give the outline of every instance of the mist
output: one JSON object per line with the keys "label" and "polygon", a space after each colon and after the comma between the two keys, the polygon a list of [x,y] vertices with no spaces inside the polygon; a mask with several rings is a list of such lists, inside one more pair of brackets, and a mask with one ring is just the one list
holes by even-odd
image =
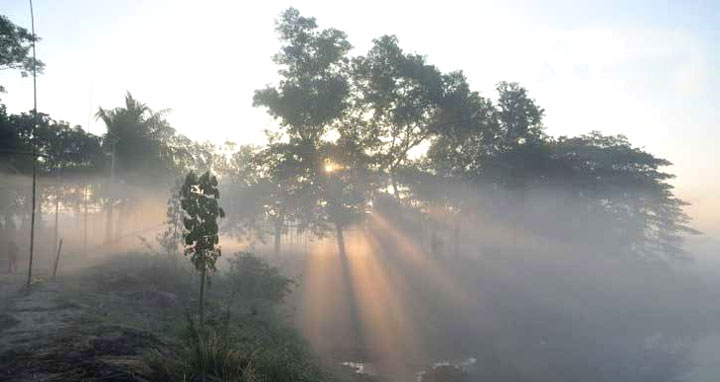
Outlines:
{"label": "mist", "polygon": [[[98,107],[92,118],[106,129],[100,136],[36,110],[15,114],[0,103],[0,359],[2,380],[233,381],[395,381],[403,382],[530,381],[716,381],[720,356],[720,270],[718,238],[697,229],[687,203],[676,194],[672,162],[625,137],[592,130],[575,136],[552,135],[533,89],[499,79],[492,94],[478,93],[462,70],[443,71],[426,56],[405,49],[397,35],[381,35],[357,51],[346,34],[290,7],[274,20],[281,49],[267,61],[277,66],[277,80],[253,91],[252,106],[267,113],[274,123],[262,144],[192,140],[169,124],[167,105],[146,104],[128,91],[122,104]],[[16,48],[0,68],[41,75],[46,64],[29,53],[39,40],[4,15],[0,20]]]}
{"label": "mist", "polygon": [[[443,184],[446,193],[472,198],[472,209],[464,211],[461,225],[456,226],[452,216],[438,209],[422,220],[413,209],[385,199],[383,207],[370,211],[364,223],[345,230],[346,258],[339,257],[334,235],[321,237],[288,223],[280,238],[280,253],[275,253],[272,222],[260,223],[261,238],[240,234],[227,223],[219,243],[227,256],[219,261],[218,272],[227,271],[230,252],[251,251],[298,282],[282,309],[320,356],[339,364],[361,365],[364,373],[393,380],[412,380],[433,365],[455,365],[477,379],[545,381],[570,380],[709,380],[716,355],[712,341],[717,335],[718,267],[707,258],[712,252],[711,243],[700,237],[689,242],[696,247],[682,260],[668,262],[619,254],[615,243],[604,243],[597,226],[608,222],[566,222],[563,217],[582,215],[581,207],[562,202],[563,189],[537,190],[524,195],[526,202],[518,205],[515,197],[464,187],[451,191]],[[58,220],[58,237],[64,240],[60,268],[61,274],[76,274],[126,252],[145,252],[157,258],[166,256],[156,239],[164,227],[167,190],[134,190],[137,199],[127,211],[115,214],[113,241],[105,242],[107,212],[96,205],[90,205],[87,217],[87,243],[83,249],[83,211],[60,204]],[[49,275],[56,254],[53,246],[54,204],[50,199],[42,210],[42,222],[37,222],[36,273]],[[27,249],[27,230],[19,228],[16,239],[24,253]],[[11,177],[13,185],[28,187],[30,178]],[[242,197],[227,191],[222,193],[221,200]],[[40,190],[49,189],[53,179],[41,181]],[[245,210],[253,207],[240,203],[233,207]],[[89,184],[105,179],[84,179]]]}

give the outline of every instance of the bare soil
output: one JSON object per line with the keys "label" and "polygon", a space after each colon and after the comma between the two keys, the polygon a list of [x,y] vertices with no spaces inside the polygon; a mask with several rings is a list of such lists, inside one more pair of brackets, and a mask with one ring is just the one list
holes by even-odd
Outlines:
{"label": "bare soil", "polygon": [[[0,381],[151,381],[150,372],[142,360],[148,351],[164,352],[168,345],[160,338],[148,331],[110,321],[102,318],[108,315],[106,307],[94,302],[109,300],[130,305],[129,299],[138,297],[129,295],[127,301],[118,301],[118,296],[113,292],[104,297],[101,291],[83,295],[77,293],[77,285],[72,282],[37,282],[28,290],[21,287],[22,283],[20,276],[3,274],[0,278],[0,366]],[[99,290],[91,285],[83,285],[84,291]]]}

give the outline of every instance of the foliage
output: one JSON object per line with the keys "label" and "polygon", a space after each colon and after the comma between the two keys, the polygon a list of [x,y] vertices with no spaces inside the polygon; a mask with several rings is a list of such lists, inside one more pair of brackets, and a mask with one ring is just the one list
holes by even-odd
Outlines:
{"label": "foliage", "polygon": [[473,182],[484,181],[491,181],[509,185],[515,184],[512,179],[516,179],[534,175],[532,166],[536,164],[532,155],[543,147],[542,122],[543,112],[527,94],[526,90],[515,83],[501,83],[497,86],[498,94],[497,104],[469,90],[463,76],[459,76],[452,79],[454,91],[446,99],[451,105],[446,106],[441,132],[434,139],[427,153],[427,165],[440,176],[463,178]]}
{"label": "foliage", "polygon": [[183,239],[184,215],[184,210],[182,209],[180,192],[182,183],[179,178],[175,185],[171,190],[171,195],[167,202],[166,218],[165,223],[165,230],[157,235],[156,239],[166,255],[174,261],[179,253],[179,249]]}
{"label": "foliage", "polygon": [[184,183],[180,189],[180,203],[186,215],[183,221],[185,230],[183,234],[185,247],[185,254],[191,256],[191,261],[197,270],[214,270],[217,259],[221,254],[221,249],[216,245],[219,243],[217,219],[225,216],[224,211],[219,206],[218,202],[220,194],[217,188],[217,178],[208,171],[199,177],[192,170],[187,176]]}
{"label": "foliage", "polygon": [[[85,199],[79,192],[88,184],[93,207],[104,201],[111,211],[118,199],[126,206],[145,191],[162,188],[179,173],[191,170],[167,201],[166,229],[157,239],[168,254],[176,252],[181,237],[195,269],[201,272],[201,310],[206,272],[216,270],[220,230],[253,243],[272,231],[277,244],[291,226],[322,236],[335,231],[340,252],[344,254],[343,230],[361,224],[369,211],[387,213],[395,226],[425,234],[429,228],[435,250],[436,236],[452,229],[457,235],[464,222],[481,217],[570,246],[582,261],[598,249],[630,259],[676,259],[684,256],[682,239],[692,230],[682,202],[672,193],[672,175],[662,170],[671,163],[634,146],[624,136],[605,136],[597,132],[573,137],[550,137],[544,133],[544,110],[519,83],[500,82],[492,99],[473,91],[462,71],[442,72],[421,55],[403,50],[396,36],[379,36],[365,55],[351,57],[351,45],[343,31],[319,28],[316,21],[292,8],[282,13],[276,28],[283,46],[273,59],[279,68],[279,83],[255,91],[252,105],[265,108],[280,126],[264,146],[217,146],[193,141],[175,131],[165,118],[167,110],[155,111],[128,93],[121,108],[99,109],[96,117],[104,122],[108,131],[102,138],[40,112],[33,137],[34,115],[27,113],[11,114],[0,104],[0,168],[4,181],[0,194],[0,229],[15,232],[18,219],[26,227],[30,198],[22,178],[32,173],[32,150],[37,149],[39,177],[63,179],[41,188],[40,205],[54,199],[77,208]],[[257,306],[274,306],[288,294],[293,282],[255,256],[243,251],[230,260],[230,271],[218,280],[218,288],[209,307],[213,314],[243,312],[240,321],[217,326],[217,317],[205,328],[191,327],[186,348],[173,378],[216,377],[222,379],[261,378],[268,380],[319,380],[323,378],[298,335],[269,318],[271,309],[258,313]],[[572,313],[554,315],[531,305],[541,292],[524,300],[506,295],[492,310],[500,317],[525,317],[529,319],[500,323],[509,327],[498,340],[518,341],[507,347],[524,350],[513,367],[542,360],[581,381],[589,353],[599,370],[615,368],[618,375],[668,374],[683,365],[677,350],[644,351],[641,342],[652,333],[650,328],[636,328],[615,343],[593,347],[595,338],[575,338],[574,333],[592,333],[608,325],[608,318],[600,323],[570,320]],[[19,70],[24,76],[33,66],[28,47],[35,37],[0,15],[0,69]],[[491,353],[484,362],[488,378],[515,380],[519,372],[497,362]],[[180,288],[170,274],[148,266],[144,273],[156,276],[149,287]],[[111,195],[106,179],[114,151],[118,182],[126,188]],[[439,367],[424,376],[429,380],[461,378],[456,369]],[[530,345],[526,335],[544,332],[555,335],[550,352],[544,337]],[[217,203],[222,191],[228,216],[221,228],[216,221],[226,213]],[[134,285],[139,277],[126,277],[123,285]],[[462,238],[479,248],[483,246],[468,235]],[[514,249],[494,248],[493,252],[508,254]],[[577,271],[566,258],[561,265]],[[478,284],[468,290],[481,290],[488,285]]]}
{"label": "foliage", "polygon": [[[52,182],[43,186],[38,194],[39,212],[44,204],[59,197],[63,200],[63,205],[77,210],[85,201],[84,189],[86,185],[91,190],[89,204],[94,205],[97,200],[95,193],[99,186],[90,181],[106,163],[101,147],[101,138],[86,132],[78,126],[72,127],[64,121],[58,121],[43,113],[38,113],[37,123],[34,140],[36,152],[42,155],[37,162],[37,173],[40,178],[52,178]],[[0,192],[0,228],[15,229],[15,217],[23,219],[29,214],[29,189],[23,185],[22,179],[32,173],[32,164],[33,140],[31,135],[34,118],[32,113],[8,114],[4,105],[0,105],[0,171],[6,179]]]}
{"label": "foliage", "polygon": [[186,337],[188,344],[187,351],[189,352],[185,357],[186,366],[190,380],[207,379],[211,380],[252,382],[256,380],[255,373],[250,356],[238,350],[228,336],[217,332],[212,328],[198,328],[192,319],[188,316],[188,333]]}
{"label": "foliage", "polygon": [[269,113],[278,120],[285,133],[285,140],[272,136],[267,148],[258,154],[259,162],[264,169],[271,198],[265,205],[265,209],[274,221],[277,244],[285,222],[289,220],[296,220],[301,229],[309,229],[319,235],[332,230],[336,230],[340,251],[344,252],[342,229],[362,215],[357,213],[366,204],[364,191],[357,187],[361,182],[348,181],[348,176],[362,172],[361,168],[341,172],[327,171],[335,163],[338,169],[353,168],[357,163],[349,163],[337,154],[336,146],[325,139],[328,132],[341,123],[349,106],[348,98],[350,90],[347,53],[351,47],[343,32],[333,29],[318,30],[315,19],[302,17],[297,10],[291,8],[284,12],[276,28],[284,44],[273,60],[282,67],[279,72],[282,78],[278,86],[256,91],[253,105],[266,107]]}
{"label": "foliage", "polygon": [[[609,253],[620,253],[655,258],[683,257],[681,245],[683,235],[695,231],[687,226],[688,219],[682,210],[684,203],[671,194],[672,187],[666,182],[673,177],[658,170],[671,163],[633,147],[623,136],[604,136],[596,132],[573,138],[561,137],[557,139],[547,138],[542,132],[542,109],[527,95],[527,91],[516,84],[500,83],[498,87],[499,99],[496,105],[475,95],[466,95],[468,110],[473,110],[471,119],[459,129],[447,129],[435,138],[425,157],[411,176],[413,195],[421,201],[445,201],[447,211],[472,210],[467,208],[473,197],[465,191],[465,196],[446,192],[447,188],[457,190],[489,184],[499,186],[514,202],[486,207],[499,209],[497,214],[516,217],[515,224],[529,224],[533,230],[552,235],[561,235],[574,241],[598,244]],[[544,194],[545,201],[527,204],[534,194]],[[543,214],[533,215],[539,204],[545,206]]]}
{"label": "foliage", "polygon": [[155,112],[145,104],[137,100],[128,92],[125,97],[125,106],[112,109],[99,108],[95,118],[103,121],[108,129],[103,141],[104,148],[109,152],[114,151],[117,176],[132,184],[146,184],[150,181],[156,183],[158,179],[162,179],[173,173],[174,167],[174,153],[167,142],[175,133],[164,118],[167,110]]}
{"label": "foliage", "polygon": [[251,381],[282,382],[286,381],[317,382],[332,380],[317,364],[315,359],[310,356],[310,351],[297,335],[286,329],[272,329],[273,340],[263,339],[257,341],[243,336],[241,326],[229,324],[221,327],[199,327],[189,318],[188,328],[183,336],[184,340],[179,350],[174,356],[170,357],[155,353],[149,354],[146,360],[153,372],[155,380],[180,380],[199,381],[204,379],[208,381]]}
{"label": "foliage", "polygon": [[[48,114],[38,113],[37,124],[35,128],[35,144],[36,152],[44,157],[38,163],[40,175],[53,175],[58,169],[62,169],[63,175],[79,177],[93,175],[105,161],[100,148],[101,142],[100,138],[85,131],[79,126],[71,127],[67,122],[54,120]],[[11,168],[13,172],[26,175],[30,174],[32,166],[32,156],[21,154],[32,152],[32,128],[35,121],[33,113],[25,113],[8,115],[3,104],[0,108],[0,152],[0,158],[7,167]]]}
{"label": "foliage", "polygon": [[[276,307],[288,292],[292,282],[280,273],[278,269],[270,266],[258,257],[248,253],[238,253],[231,261],[231,268],[221,277],[217,277],[213,285],[212,293],[208,294],[208,317],[203,326],[189,315],[171,333],[177,341],[177,347],[169,354],[151,352],[145,360],[153,371],[153,380],[201,380],[203,374],[208,380],[313,381],[329,381],[327,373],[320,368],[310,349],[296,331],[288,325],[284,318],[270,309],[259,311],[255,314],[247,314],[246,308],[264,304],[269,308]],[[172,267],[166,266],[157,270],[162,278],[169,277],[168,281],[183,282],[173,277]],[[134,278],[130,281],[135,285],[142,282]],[[149,279],[153,279],[152,273],[143,273]],[[165,259],[159,259],[161,263],[170,263]],[[180,286],[167,285],[172,289]],[[158,259],[148,255],[147,259]],[[186,294],[178,295],[187,299]]]}
{"label": "foliage", "polygon": [[[435,125],[443,95],[443,81],[441,73],[433,66],[426,64],[424,57],[417,55],[404,53],[398,45],[398,39],[393,36],[384,36],[374,40],[374,45],[365,56],[357,57],[353,63],[353,81],[358,90],[356,106],[370,112],[371,117],[366,125],[375,139],[367,148],[377,155],[379,165],[394,177],[397,169],[408,157],[410,151],[427,140],[435,131]],[[397,184],[393,183],[395,189]]]}
{"label": "foliage", "polygon": [[511,146],[536,141],[542,138],[542,117],[545,111],[537,106],[534,101],[528,97],[527,90],[516,83],[500,82],[497,86],[497,90],[499,95],[498,102],[498,116],[503,134],[503,139],[505,146]]}
{"label": "foliage", "polygon": [[[5,70],[10,69],[15,70],[19,70],[23,77],[33,70],[34,66],[37,72],[42,72],[44,65],[41,61],[33,59],[30,51],[33,43],[40,39],[34,36],[24,28],[18,26],[11,21],[4,15],[0,15],[0,70]],[[0,86],[0,92],[4,91],[4,87]]]}
{"label": "foliage", "polygon": [[682,235],[698,232],[688,226],[689,219],[682,209],[687,204],[672,194],[672,186],[666,182],[674,177],[658,169],[671,164],[667,160],[661,159],[632,146],[624,136],[604,136],[596,132],[573,138],[560,137],[553,145],[554,166],[563,172],[554,178],[554,186],[570,190],[576,203],[584,206],[585,215],[578,219],[597,223],[594,232],[603,232],[604,244],[614,243],[618,249],[653,259],[685,257],[682,247]]}
{"label": "foliage", "polygon": [[230,300],[232,301],[238,298],[246,302],[251,302],[259,300],[263,300],[273,304],[280,303],[290,292],[293,281],[283,276],[278,269],[270,266],[263,260],[248,252],[237,252],[234,257],[230,259],[230,267],[226,276],[231,288],[231,295]]}
{"label": "foliage", "polygon": [[216,177],[208,171],[199,177],[192,171],[187,174],[184,184],[180,187],[181,206],[185,213],[183,220],[184,228],[183,236],[185,243],[185,255],[190,255],[192,264],[201,273],[199,309],[200,322],[202,326],[204,319],[204,290],[207,271],[214,271],[217,259],[222,254],[219,245],[218,226],[217,219],[225,216],[224,211],[219,206],[218,202],[220,194],[217,188],[218,183]]}
{"label": "foliage", "polygon": [[315,18],[303,18],[296,9],[290,8],[282,14],[276,28],[284,44],[273,60],[282,68],[278,71],[282,78],[277,88],[269,87],[256,91],[253,100],[253,105],[267,107],[269,113],[278,120],[291,137],[295,137],[302,141],[317,143],[327,131],[328,127],[341,115],[347,106],[347,98],[349,87],[346,70],[348,60],[346,56],[351,47],[344,33],[335,29],[318,30]]}

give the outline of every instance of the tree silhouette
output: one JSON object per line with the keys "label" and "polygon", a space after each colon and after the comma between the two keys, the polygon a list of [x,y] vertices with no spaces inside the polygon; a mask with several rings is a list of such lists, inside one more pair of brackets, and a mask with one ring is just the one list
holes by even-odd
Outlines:
{"label": "tree silhouette", "polygon": [[[121,193],[118,189],[121,184],[132,186],[159,186],[163,189],[173,176],[175,168],[174,156],[168,141],[176,134],[164,118],[167,110],[156,112],[127,93],[124,107],[109,109],[99,108],[95,118],[103,121],[108,131],[103,138],[103,146],[110,156],[110,182],[105,186],[106,204],[106,241],[112,241],[113,237],[119,237],[129,210],[137,196],[126,186]],[[116,207],[119,211],[118,226],[113,230],[113,214]]]}
{"label": "tree silhouette", "polygon": [[376,139],[368,148],[378,156],[378,162],[388,174],[396,197],[400,197],[397,181],[397,170],[407,159],[410,151],[427,140],[435,131],[435,124],[443,94],[442,74],[433,66],[426,63],[424,57],[403,52],[395,36],[384,36],[374,41],[374,45],[365,56],[357,57],[353,62],[353,81],[358,90],[356,106],[369,112],[371,116],[366,127],[372,131],[371,136]]}
{"label": "tree silhouette", "polygon": [[333,160],[328,149],[327,133],[340,123],[348,108],[349,82],[347,53],[351,47],[343,32],[331,28],[322,30],[318,29],[315,19],[302,17],[296,9],[290,8],[282,14],[276,29],[284,44],[274,60],[280,67],[281,82],[276,86],[256,91],[253,105],[266,107],[269,113],[279,121],[285,140],[275,137],[259,155],[267,165],[267,172],[276,197],[271,209],[278,237],[284,222],[289,218],[296,219],[301,229],[309,229],[320,235],[333,229],[337,234],[339,252],[345,253],[342,231],[343,223],[338,208],[344,205],[336,199],[343,193],[337,191],[336,178],[329,178],[325,169],[328,162]]}

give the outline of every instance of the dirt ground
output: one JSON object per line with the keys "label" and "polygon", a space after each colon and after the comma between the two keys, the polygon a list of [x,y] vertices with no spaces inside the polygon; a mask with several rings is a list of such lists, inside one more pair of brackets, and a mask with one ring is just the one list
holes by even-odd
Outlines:
{"label": "dirt ground", "polygon": [[[151,256],[127,256],[120,254],[116,256],[89,259],[67,257],[60,269],[57,280],[51,279],[48,267],[39,267],[33,274],[33,284],[29,290],[24,288],[27,275],[24,263],[17,274],[9,274],[0,269],[0,381],[154,381],[158,379],[147,365],[148,355],[175,358],[179,343],[175,342],[186,327],[186,315],[188,307],[197,305],[196,290],[178,287],[177,278],[185,280],[181,275],[162,267],[164,263]],[[369,381],[351,368],[341,366],[333,358],[322,361],[340,381]],[[198,280],[187,280],[191,287]]]}
{"label": "dirt ground", "polygon": [[143,362],[143,356],[150,350],[162,351],[168,346],[161,339],[147,331],[106,319],[110,315],[102,302],[114,299],[115,303],[130,305],[137,296],[124,296],[102,291],[97,277],[86,277],[90,271],[86,270],[78,274],[52,281],[41,275],[28,290],[24,288],[25,274],[0,274],[0,381],[148,381],[149,371]]}

